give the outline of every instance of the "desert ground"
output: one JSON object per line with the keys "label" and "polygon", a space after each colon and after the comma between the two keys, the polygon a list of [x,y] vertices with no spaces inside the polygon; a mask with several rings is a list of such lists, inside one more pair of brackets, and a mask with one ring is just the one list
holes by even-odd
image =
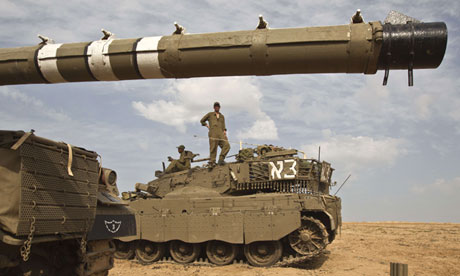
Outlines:
{"label": "desert ground", "polygon": [[144,266],[135,261],[115,260],[115,266],[110,272],[109,276],[128,275],[214,275],[218,276],[235,275],[243,276],[254,275],[282,276],[297,275],[341,275],[345,276],[372,275],[390,275],[390,262],[406,263],[409,267],[409,275],[451,276],[460,275],[460,223],[412,223],[390,222],[355,223],[343,223],[341,233],[332,244],[327,247],[326,253],[310,261],[299,266],[262,268],[258,268],[245,264],[234,264],[220,267],[207,264],[191,264],[186,266],[168,262],[162,262]]}

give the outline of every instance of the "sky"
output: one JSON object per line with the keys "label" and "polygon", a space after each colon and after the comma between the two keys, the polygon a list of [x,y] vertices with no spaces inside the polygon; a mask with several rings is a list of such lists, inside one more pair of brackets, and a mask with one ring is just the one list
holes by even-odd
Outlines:
{"label": "sky", "polygon": [[154,173],[169,156],[177,156],[176,146],[182,144],[203,158],[208,156],[207,130],[199,124],[200,117],[211,110],[214,102],[219,101],[226,119],[231,148],[229,155],[237,153],[239,140],[254,144],[272,144],[300,149],[315,158],[321,145],[321,159],[330,162],[335,169],[333,180],[339,184],[331,189],[333,194],[350,173],[350,178],[338,194],[342,199],[344,221],[391,221],[460,222],[460,82],[459,78],[460,58],[460,2],[451,0],[425,1],[390,0],[371,3],[367,1],[284,1],[280,0],[254,1],[205,0],[187,1],[102,1],[0,0],[0,48],[38,45],[37,33],[47,36],[59,43],[93,41],[102,37],[101,28],[111,31],[119,38],[170,35],[175,21],[184,26],[188,33],[203,33],[254,29],[258,22],[258,15],[263,14],[271,28],[303,27],[347,24],[357,8],[361,9],[365,21],[383,21],[390,10],[396,10],[425,22],[446,21],[449,34],[446,54],[440,68],[433,70],[415,70],[414,87],[407,87],[407,71],[391,71],[388,86],[382,86],[383,71],[374,75],[350,74],[288,75],[282,76],[202,78],[178,80],[148,80],[39,85],[0,86],[0,129],[35,130],[37,135],[96,151],[102,156],[102,165],[118,171],[118,187],[123,191],[133,190],[136,182],[146,183],[154,178]]}

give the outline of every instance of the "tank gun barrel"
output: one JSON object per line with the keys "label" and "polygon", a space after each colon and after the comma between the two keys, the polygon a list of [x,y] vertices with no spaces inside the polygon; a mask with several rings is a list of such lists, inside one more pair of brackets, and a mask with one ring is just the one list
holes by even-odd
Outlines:
{"label": "tank gun barrel", "polygon": [[379,70],[386,70],[384,84],[391,69],[404,69],[409,71],[409,85],[412,85],[412,69],[437,68],[443,60],[447,42],[447,28],[444,22],[423,23],[419,22],[391,23],[387,22],[383,24],[378,21],[365,23],[354,19],[349,25],[275,29],[264,27],[253,30],[199,34],[186,34],[182,31],[167,36],[149,37],[134,39],[115,39],[112,33],[106,31],[103,38],[97,41],[62,44],[55,44],[49,39],[44,40],[37,46],[0,49],[0,85],[97,81],[114,81],[136,79],[183,78],[223,76],[331,73],[355,73],[374,74]]}

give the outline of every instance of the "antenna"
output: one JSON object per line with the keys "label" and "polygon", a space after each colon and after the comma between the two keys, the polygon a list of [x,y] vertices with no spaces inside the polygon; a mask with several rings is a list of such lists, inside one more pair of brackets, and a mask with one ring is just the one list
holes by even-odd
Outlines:
{"label": "antenna", "polygon": [[321,178],[322,168],[320,161],[321,155],[321,146],[319,146],[318,153],[318,184],[319,186],[321,182]]}
{"label": "antenna", "polygon": [[336,195],[348,180],[351,176],[351,175],[350,173],[346,179],[335,193],[334,196]]}

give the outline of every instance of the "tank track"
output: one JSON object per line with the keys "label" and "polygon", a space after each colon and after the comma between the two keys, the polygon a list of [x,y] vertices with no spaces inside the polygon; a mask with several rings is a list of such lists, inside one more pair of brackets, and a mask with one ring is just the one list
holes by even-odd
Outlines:
{"label": "tank track", "polygon": [[[285,256],[279,261],[271,267],[293,267],[302,266],[315,259],[323,255],[327,256],[329,252],[328,250],[324,250],[326,251],[321,253],[313,257],[305,256],[297,256],[293,255]],[[212,267],[219,266],[210,262],[208,258],[199,258],[192,263],[186,264],[183,264],[189,266],[203,266]],[[164,264],[180,264],[176,262],[170,257],[164,257],[164,258],[154,263],[147,264],[136,260],[139,264],[145,265]],[[250,265],[246,260],[241,259],[239,260],[234,260],[231,265],[243,264]]]}
{"label": "tank track", "polygon": [[16,256],[11,255],[7,256],[0,254],[1,259],[9,261],[0,263],[0,276],[7,275],[44,275],[55,276],[66,275],[89,276],[105,276],[113,266],[113,255],[115,251],[115,246],[111,240],[88,241],[86,245],[86,252],[83,253],[80,248],[80,240],[68,240],[66,241],[61,241],[33,244],[29,260],[25,263],[19,253],[19,247],[15,246],[10,246],[2,243],[2,248],[7,249],[8,253],[17,252]]}
{"label": "tank track", "polygon": [[[324,255],[325,251],[328,252],[325,248],[329,243],[328,237],[329,237],[326,227],[317,219],[310,217],[302,216],[302,226],[297,231],[302,230],[309,223],[315,226],[317,231],[321,233],[321,238],[322,246],[321,246],[312,252],[302,255],[298,253],[290,247],[288,236],[279,241],[281,241],[284,248],[284,253],[280,260],[273,264],[274,267],[279,267],[300,266],[322,255]],[[121,259],[135,259],[139,263],[145,265],[168,263],[177,263],[171,256],[163,257],[156,261],[148,263],[138,258],[133,249],[130,251],[126,251],[120,255],[119,252],[115,253],[115,257]],[[216,266],[206,257],[201,257],[185,265],[193,265]],[[233,260],[232,264],[249,264],[245,257],[241,258],[243,250],[243,246],[239,245],[240,257]],[[161,245],[165,247],[166,242]],[[137,241],[132,242],[136,243]]]}

